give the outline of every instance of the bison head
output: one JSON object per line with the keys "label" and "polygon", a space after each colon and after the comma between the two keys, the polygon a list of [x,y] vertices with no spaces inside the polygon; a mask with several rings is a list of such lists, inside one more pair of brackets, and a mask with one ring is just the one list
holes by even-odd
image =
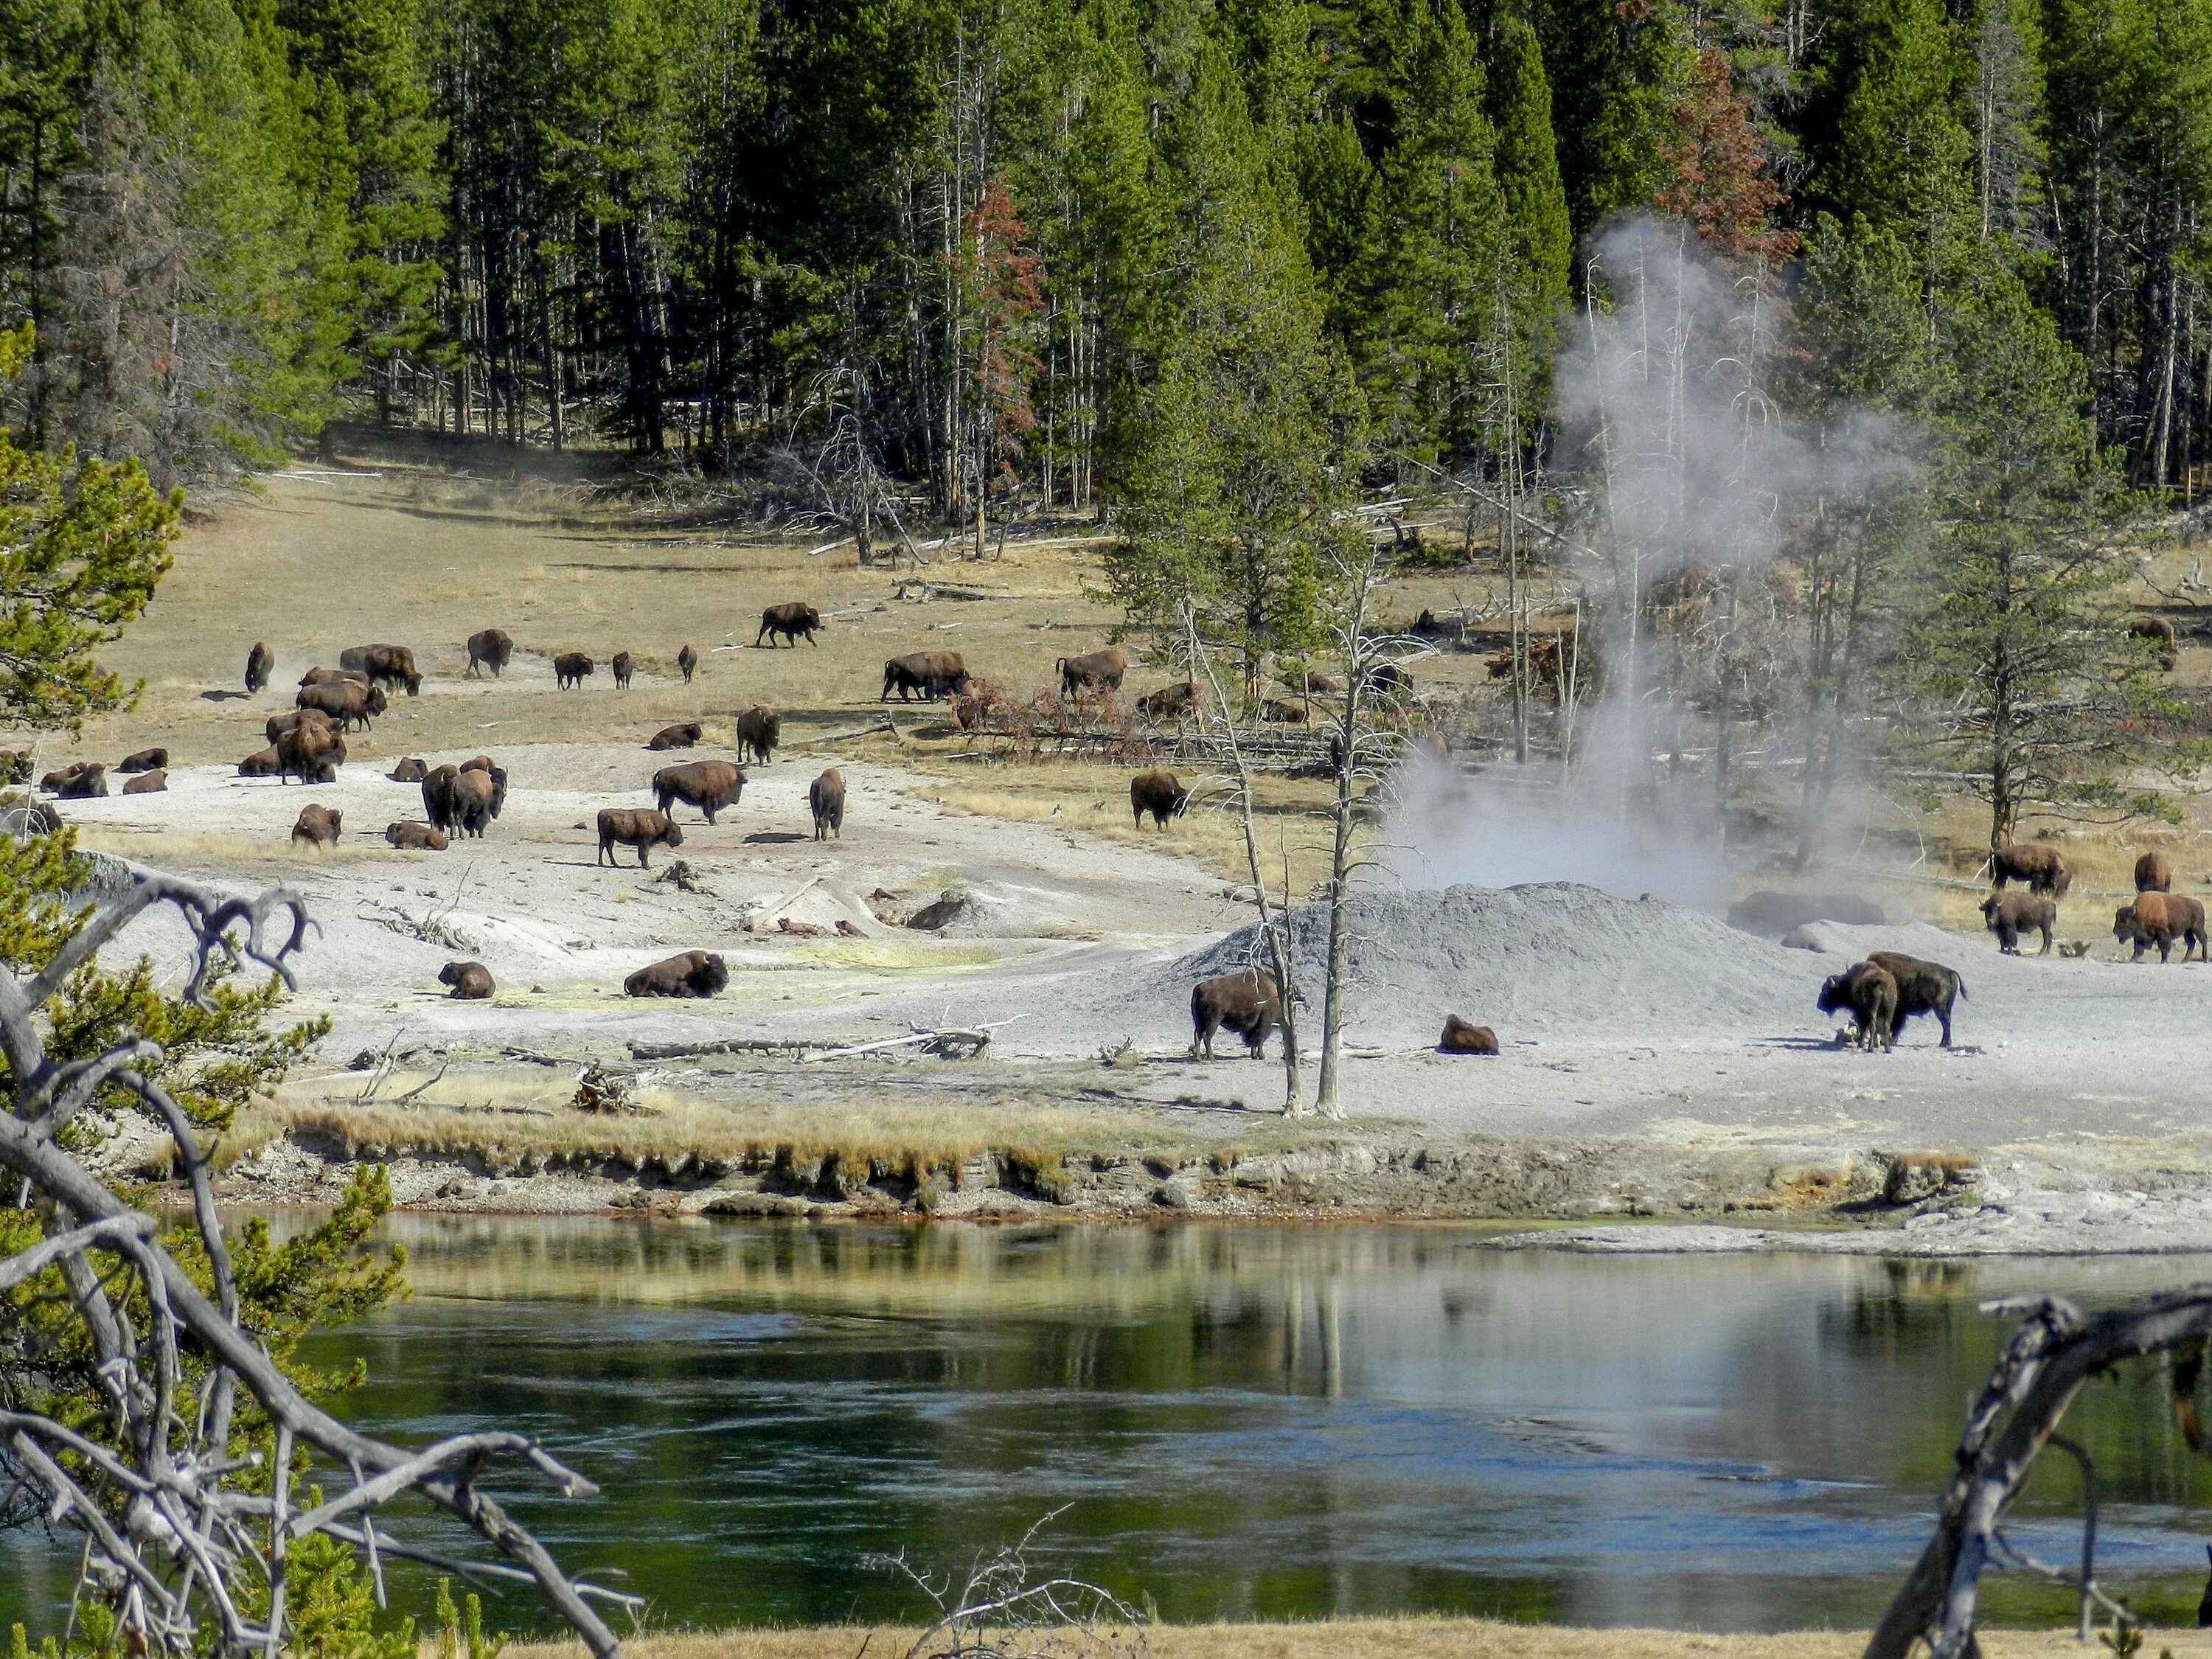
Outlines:
{"label": "bison head", "polygon": [[1817,1006],[1820,1012],[1831,1013],[1849,1009],[1851,1006],[1848,975],[1830,975],[1825,981],[1819,994]]}

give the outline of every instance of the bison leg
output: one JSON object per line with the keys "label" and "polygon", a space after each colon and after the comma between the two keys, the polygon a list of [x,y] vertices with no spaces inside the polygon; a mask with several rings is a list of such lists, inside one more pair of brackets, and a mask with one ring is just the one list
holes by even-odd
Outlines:
{"label": "bison leg", "polygon": [[1948,1003],[1935,1010],[1939,1020],[1942,1030],[1941,1047],[1947,1048],[1952,1046],[1951,1011]]}
{"label": "bison leg", "polygon": [[641,842],[637,848],[640,869],[649,868],[648,858],[649,842]]}
{"label": "bison leg", "polygon": [[610,861],[611,851],[611,839],[603,836],[600,841],[598,857],[595,860],[595,868]]}
{"label": "bison leg", "polygon": [[2052,931],[2051,926],[2046,924],[2041,927],[2042,942],[2041,949],[2038,951],[2039,957],[2047,956],[2052,948]]}

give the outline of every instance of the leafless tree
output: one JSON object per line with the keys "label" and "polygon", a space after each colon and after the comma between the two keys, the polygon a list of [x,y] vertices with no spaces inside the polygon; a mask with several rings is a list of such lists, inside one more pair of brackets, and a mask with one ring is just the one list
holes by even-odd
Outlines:
{"label": "leafless tree", "polygon": [[1042,1517],[1015,1543],[979,1558],[959,1577],[916,1567],[904,1553],[869,1558],[866,1564],[900,1577],[930,1601],[938,1615],[908,1650],[907,1659],[1141,1659],[1147,1648],[1139,1610],[1100,1587],[1078,1579],[1035,1574],[1027,1556],[1038,1532],[1064,1510]]}

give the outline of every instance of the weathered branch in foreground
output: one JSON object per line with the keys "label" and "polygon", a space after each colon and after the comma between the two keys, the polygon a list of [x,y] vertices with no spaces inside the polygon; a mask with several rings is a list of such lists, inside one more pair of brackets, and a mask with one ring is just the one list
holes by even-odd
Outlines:
{"label": "weathered branch in foreground", "polygon": [[[410,1493],[453,1513],[520,1565],[495,1571],[532,1582],[601,1659],[619,1654],[614,1634],[539,1543],[475,1485],[489,1457],[518,1458],[573,1497],[596,1490],[525,1436],[498,1432],[466,1436],[414,1453],[352,1431],[306,1400],[244,1327],[203,1155],[189,1118],[152,1075],[162,1055],[155,1045],[130,1037],[89,1060],[58,1062],[46,1055],[40,1010],[128,921],[158,904],[173,905],[195,935],[190,994],[206,1007],[206,983],[217,951],[237,952],[293,984],[292,963],[312,926],[300,897],[280,889],[241,900],[167,876],[149,875],[89,917],[42,972],[24,981],[0,974],[0,1047],[11,1073],[15,1097],[0,1118],[0,1165],[54,1210],[52,1236],[0,1263],[0,1293],[56,1268],[89,1340],[109,1401],[112,1444],[33,1412],[0,1413],[0,1440],[8,1476],[37,1493],[54,1521],[72,1522],[88,1535],[88,1570],[113,1595],[121,1626],[153,1650],[181,1656],[200,1650],[203,1617],[227,1650],[273,1656],[283,1646],[285,1543],[316,1531],[364,1546],[375,1565],[380,1540],[367,1511]],[[55,1139],[59,1129],[102,1089],[123,1090],[167,1125],[185,1175],[216,1294],[210,1298],[159,1242],[154,1221],[120,1200]],[[246,1492],[230,1479],[257,1460],[234,1456],[230,1445],[232,1402],[242,1387],[273,1423],[280,1462],[295,1443],[352,1474],[350,1490],[306,1513],[286,1508],[287,1469],[276,1470],[275,1497]],[[115,1268],[95,1267],[92,1251],[118,1261],[145,1295],[148,1329],[135,1330]],[[203,1356],[210,1370],[190,1422],[179,1400],[185,1351]],[[240,1613],[238,1590],[249,1577],[263,1581],[268,1618],[258,1628]],[[635,1607],[634,1600],[589,1587],[593,1595]],[[360,1511],[358,1529],[338,1524]]]}

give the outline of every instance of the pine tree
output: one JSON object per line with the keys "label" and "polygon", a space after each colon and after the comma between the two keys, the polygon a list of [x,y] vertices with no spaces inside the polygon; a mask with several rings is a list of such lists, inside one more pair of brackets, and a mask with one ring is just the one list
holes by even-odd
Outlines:
{"label": "pine tree", "polygon": [[1670,136],[1668,112],[1679,100],[1694,63],[1694,43],[1686,19],[1674,0],[1529,0],[1528,16],[1540,46],[1553,99],[1558,161],[1575,234],[1583,238],[1613,215],[1644,208],[1664,176],[1656,146]]}

